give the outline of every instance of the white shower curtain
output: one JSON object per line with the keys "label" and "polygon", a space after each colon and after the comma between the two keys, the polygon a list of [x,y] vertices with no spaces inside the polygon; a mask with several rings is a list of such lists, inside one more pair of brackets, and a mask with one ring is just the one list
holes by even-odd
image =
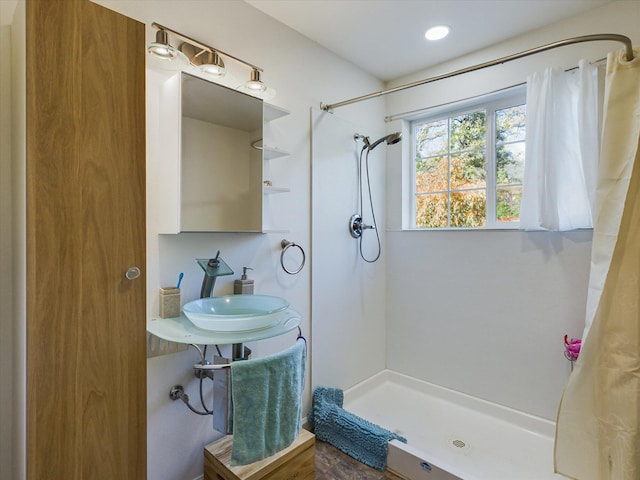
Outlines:
{"label": "white shower curtain", "polygon": [[635,49],[635,60],[626,62],[622,52],[615,52],[608,55],[601,160],[599,170],[588,308],[581,352],[564,392],[557,417],[555,452],[555,471],[568,477],[581,480],[640,480],[640,92],[640,49]]}
{"label": "white shower curtain", "polygon": [[592,227],[592,213],[599,153],[597,68],[582,59],[577,70],[566,72],[558,67],[549,68],[544,71],[531,74],[527,79],[527,106],[526,157],[520,215],[520,227],[527,230],[545,230],[560,231]]}

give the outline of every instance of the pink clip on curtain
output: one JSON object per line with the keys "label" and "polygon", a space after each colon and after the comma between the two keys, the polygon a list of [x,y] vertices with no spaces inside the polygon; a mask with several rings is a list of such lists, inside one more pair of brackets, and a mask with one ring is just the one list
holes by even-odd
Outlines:
{"label": "pink clip on curtain", "polygon": [[555,449],[555,471],[570,478],[582,480],[640,480],[640,147],[640,49],[635,48],[635,60],[625,61],[623,52],[613,52],[608,55],[605,91],[604,121],[596,203],[591,271],[585,329],[581,352],[563,395],[557,418]]}

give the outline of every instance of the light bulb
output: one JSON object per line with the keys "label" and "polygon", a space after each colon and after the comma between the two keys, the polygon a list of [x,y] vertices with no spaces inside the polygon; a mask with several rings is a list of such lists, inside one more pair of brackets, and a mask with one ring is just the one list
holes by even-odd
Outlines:
{"label": "light bulb", "polygon": [[246,88],[252,91],[257,92],[264,92],[267,88],[262,82],[258,81],[250,81],[245,84]]}
{"label": "light bulb", "polygon": [[212,65],[206,64],[208,65],[201,65],[200,68],[201,72],[204,74],[215,77],[224,77],[226,74],[226,70],[216,65]]}

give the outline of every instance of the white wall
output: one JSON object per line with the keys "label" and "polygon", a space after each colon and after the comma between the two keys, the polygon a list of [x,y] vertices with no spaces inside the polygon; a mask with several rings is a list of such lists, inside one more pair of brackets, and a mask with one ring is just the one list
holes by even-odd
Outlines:
{"label": "white wall", "polygon": [[[387,173],[387,246],[387,367],[412,376],[547,418],[554,420],[562,389],[571,370],[563,355],[562,335],[580,337],[583,328],[592,232],[556,233],[529,233],[510,231],[474,231],[430,232],[402,231],[402,184],[409,170],[402,169],[398,152],[391,149]],[[524,82],[528,73],[556,64],[567,68],[575,66],[580,58],[595,60],[605,57],[608,51],[621,48],[618,43],[602,42],[565,47],[502,65],[387,96],[387,113],[391,115],[463,99]],[[394,86],[480,63],[565,38],[595,33],[621,33],[640,43],[640,3],[622,0],[445,64],[392,82]],[[396,120],[388,125],[397,129],[403,122]]]}
{"label": "white wall", "polygon": [[[272,123],[268,129],[273,143],[290,152],[290,156],[270,161],[271,174],[279,184],[292,188],[284,201],[286,209],[278,219],[291,231],[285,234],[201,234],[157,235],[153,219],[161,213],[154,209],[153,198],[149,198],[148,217],[148,314],[157,313],[157,288],[175,283],[179,272],[186,273],[182,284],[183,302],[197,298],[203,275],[194,258],[211,256],[218,250],[237,275],[217,279],[216,294],[232,293],[233,279],[238,278],[242,266],[254,267],[255,292],[284,296],[304,318],[302,328],[304,335],[311,336],[311,268],[321,264],[330,265],[318,281],[330,292],[333,275],[347,275],[332,260],[331,252],[326,259],[314,257],[311,263],[311,182],[310,107],[318,107],[321,101],[327,103],[381,88],[380,82],[243,2],[233,1],[164,1],[160,2],[101,0],[97,2],[147,24],[147,40],[152,41],[155,31],[148,26],[155,21],[264,68],[263,80],[277,90],[277,96],[269,102],[290,110],[291,114]],[[185,352],[148,359],[148,478],[152,480],[191,479],[202,473],[202,447],[216,438],[209,417],[200,417],[189,412],[181,402],[173,402],[167,397],[170,387],[180,382],[192,399],[197,398],[197,383],[190,368],[198,358],[192,349]],[[279,267],[280,241],[284,238],[300,243],[307,252],[307,265],[299,275],[289,276]],[[368,133],[383,129],[383,101],[377,101],[351,109],[345,116]],[[154,147],[152,139],[157,129],[157,91],[160,80],[155,73],[148,73],[148,161],[153,163]],[[249,345],[257,357],[292,344],[295,333],[284,337]],[[362,348],[363,363],[370,357],[382,369],[384,356],[384,323],[379,323],[377,333],[379,349]],[[306,378],[305,411],[310,404],[311,378]],[[384,296],[379,296],[372,302],[384,313]],[[366,379],[370,366],[353,376]],[[237,69],[236,76],[248,76],[247,69]],[[333,211],[324,209],[322,213],[330,217]],[[347,302],[351,298],[343,297],[340,301]],[[233,68],[233,61],[226,63]]]}
{"label": "white wall", "polygon": [[[13,365],[13,294],[12,249],[12,198],[11,132],[11,29],[10,24],[3,19],[0,25],[0,51],[9,53],[0,55],[0,306],[0,385],[11,385]],[[13,435],[12,416],[14,401],[11,387],[0,390],[0,405],[4,405],[0,412],[0,478],[11,478],[13,451]]]}

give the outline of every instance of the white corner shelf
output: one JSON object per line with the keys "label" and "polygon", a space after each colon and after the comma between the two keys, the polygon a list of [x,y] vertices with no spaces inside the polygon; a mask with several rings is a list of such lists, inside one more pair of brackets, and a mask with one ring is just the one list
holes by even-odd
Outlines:
{"label": "white corner shelf", "polygon": [[262,149],[263,151],[263,156],[264,160],[270,160],[281,157],[287,156],[291,153],[276,147],[268,145],[263,145]]}
{"label": "white corner shelf", "polygon": [[280,107],[267,103],[263,103],[263,118],[264,122],[270,122],[277,119],[290,114],[290,111]]}
{"label": "white corner shelf", "polygon": [[263,189],[263,194],[265,195],[269,195],[282,193],[286,193],[290,192],[290,188],[280,187],[268,186],[264,186]]}
{"label": "white corner shelf", "polygon": [[[280,228],[280,221],[275,221],[271,214],[275,214],[274,209],[277,209],[276,205],[281,205],[280,199],[276,200],[272,200],[265,197],[277,194],[286,193],[290,192],[290,188],[274,186],[268,186],[263,184],[263,223],[262,233],[286,234],[290,231],[287,229]],[[269,143],[268,139],[265,138],[261,143],[263,162],[263,182],[266,174],[269,179],[269,161],[291,155],[289,152]],[[263,121],[265,124],[290,114],[290,111],[280,107],[263,102]]]}

